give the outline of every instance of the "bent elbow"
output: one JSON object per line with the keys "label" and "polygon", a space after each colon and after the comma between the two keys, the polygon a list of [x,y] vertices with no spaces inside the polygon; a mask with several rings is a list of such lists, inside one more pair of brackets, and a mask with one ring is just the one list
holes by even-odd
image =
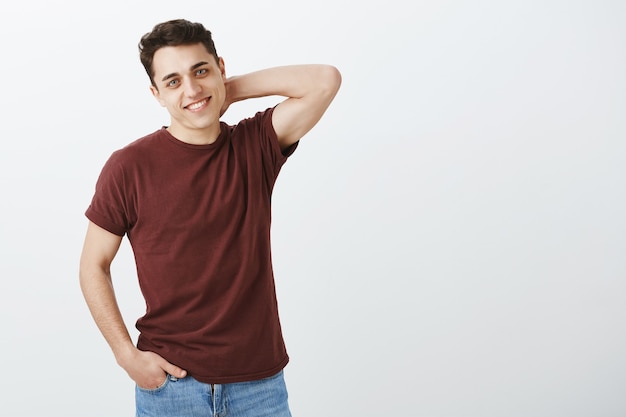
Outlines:
{"label": "bent elbow", "polygon": [[341,85],[342,81],[342,77],[340,72],[335,66],[329,65],[324,65],[322,72],[322,77],[325,81],[324,83],[326,91],[333,97],[335,96],[339,89]]}

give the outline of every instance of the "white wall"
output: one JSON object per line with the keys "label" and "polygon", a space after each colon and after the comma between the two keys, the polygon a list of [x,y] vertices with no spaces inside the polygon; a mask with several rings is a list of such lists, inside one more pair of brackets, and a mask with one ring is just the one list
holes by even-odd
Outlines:
{"label": "white wall", "polygon": [[[88,314],[77,284],[77,265],[87,220],[83,216],[102,165],[112,151],[168,122],[167,114],[152,98],[135,48],[139,37],[159,21],[180,17],[203,22],[211,29],[230,75],[288,63],[322,62],[336,65],[343,73],[343,87],[324,119],[305,139],[280,176],[274,196],[274,258],[281,313],[291,361],[286,374],[294,416],[611,416],[626,416],[626,117],[626,5],[619,1],[406,1],[224,2],[93,2],[37,0],[6,5],[0,27],[2,148],[0,155],[0,310],[2,369],[0,384],[2,414],[14,416],[129,416],[134,414],[133,385],[115,361]],[[120,303],[130,328],[142,311],[130,249],[125,242],[112,271]],[[236,104],[224,117],[230,123],[276,102],[269,99]]]}

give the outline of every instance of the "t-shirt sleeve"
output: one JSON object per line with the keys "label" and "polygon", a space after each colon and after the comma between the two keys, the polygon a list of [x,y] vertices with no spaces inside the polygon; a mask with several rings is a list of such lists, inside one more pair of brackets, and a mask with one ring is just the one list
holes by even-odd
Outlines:
{"label": "t-shirt sleeve", "polygon": [[260,131],[260,143],[264,157],[267,163],[272,165],[274,177],[277,177],[282,166],[295,151],[299,142],[295,143],[285,150],[281,150],[278,140],[277,135],[272,122],[272,117],[275,107],[272,107],[263,112],[259,112],[255,117],[257,125]]}
{"label": "t-shirt sleeve", "polygon": [[125,175],[118,151],[111,156],[104,166],[97,181],[94,195],[90,204],[85,213],[86,217],[95,224],[116,235],[122,236],[127,232],[130,227],[131,221],[129,214],[130,209],[126,192]]}

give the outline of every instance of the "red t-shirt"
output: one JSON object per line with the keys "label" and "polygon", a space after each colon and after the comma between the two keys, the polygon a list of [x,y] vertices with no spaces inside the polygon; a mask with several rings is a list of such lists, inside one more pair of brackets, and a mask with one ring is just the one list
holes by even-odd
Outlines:
{"label": "red t-shirt", "polygon": [[152,351],[186,370],[195,378],[206,383],[231,383],[265,378],[279,372],[288,362],[279,320],[270,252],[271,193],[281,167],[297,145],[282,154],[272,124],[272,108],[232,126],[221,123],[221,134],[212,145],[192,145],[179,141],[163,128],[113,153],[100,174],[93,199],[85,214],[92,222],[117,235],[127,235],[134,253],[140,287],[146,302],[146,314],[137,321],[139,349]]}

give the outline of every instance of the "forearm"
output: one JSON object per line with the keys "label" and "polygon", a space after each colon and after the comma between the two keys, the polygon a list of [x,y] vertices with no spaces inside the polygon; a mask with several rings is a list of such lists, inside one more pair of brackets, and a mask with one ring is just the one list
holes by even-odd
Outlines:
{"label": "forearm", "polygon": [[98,267],[81,267],[80,276],[81,289],[89,309],[96,324],[100,331],[111,348],[114,355],[118,363],[122,365],[126,357],[130,355],[135,348],[121,314],[115,295],[109,271]]}
{"label": "forearm", "polygon": [[324,81],[331,77],[337,77],[338,72],[333,66],[313,64],[315,65],[302,65],[284,66],[265,69],[242,75],[230,77],[226,82],[227,100],[231,103],[247,99],[276,95],[291,98],[302,98],[312,94],[334,94],[332,83]]}

